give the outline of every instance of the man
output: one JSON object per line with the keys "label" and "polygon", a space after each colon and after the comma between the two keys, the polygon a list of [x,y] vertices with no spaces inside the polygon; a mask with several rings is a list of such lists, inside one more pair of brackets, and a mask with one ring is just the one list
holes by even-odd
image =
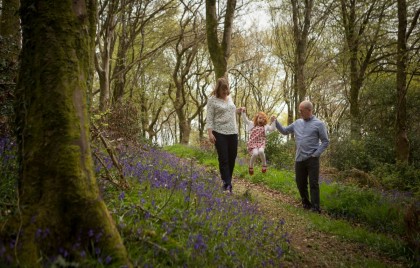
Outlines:
{"label": "man", "polygon": [[[276,127],[280,133],[287,135],[294,132],[296,145],[295,169],[296,177],[296,182],[301,198],[304,209],[310,209],[315,212],[320,213],[319,175],[320,165],[319,159],[321,154],[325,151],[329,143],[327,131],[324,123],[317,118],[312,114],[313,106],[310,101],[302,101],[299,106],[299,111],[302,118],[297,120],[285,128],[276,120]],[[308,188],[308,178],[309,177],[310,195],[310,199],[309,201]]]}

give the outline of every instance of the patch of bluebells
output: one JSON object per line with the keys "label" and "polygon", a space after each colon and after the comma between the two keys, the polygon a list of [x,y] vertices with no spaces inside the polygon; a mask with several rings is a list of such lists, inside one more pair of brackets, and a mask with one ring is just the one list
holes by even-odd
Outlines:
{"label": "patch of bluebells", "polygon": [[15,165],[16,157],[16,152],[17,148],[16,143],[14,140],[9,137],[0,137],[0,153],[1,165],[2,167],[6,167],[11,165]]}
{"label": "patch of bluebells", "polygon": [[9,211],[9,208],[5,207],[3,209],[2,204],[13,204],[17,203],[16,198],[16,190],[18,170],[17,155],[17,146],[15,140],[9,137],[0,137],[0,195],[0,217],[4,216],[2,212]]}
{"label": "patch of bluebells", "polygon": [[[230,266],[244,261],[256,264],[264,262],[270,267],[278,267],[281,263],[289,242],[288,235],[283,233],[284,221],[274,222],[262,219],[257,204],[221,192],[221,180],[214,174],[207,172],[205,168],[197,165],[193,159],[182,159],[164,151],[151,147],[143,147],[142,149],[128,148],[122,150],[119,160],[126,178],[130,178],[132,187],[136,181],[139,185],[148,185],[149,189],[143,191],[138,189],[133,190],[134,194],[129,191],[118,191],[117,203],[111,199],[107,201],[116,205],[113,212],[125,241],[134,244],[139,241],[150,241],[161,246],[148,246],[143,256],[154,256],[149,258],[134,260],[134,262],[142,266],[155,264],[159,265],[159,256],[164,258],[169,256],[169,263],[178,261],[189,266],[209,264],[217,266]],[[169,198],[171,191],[176,191],[178,195],[183,195],[183,207],[173,207]],[[185,252],[192,252],[185,260],[181,258]],[[175,249],[170,244],[177,240]],[[168,251],[162,250],[166,246],[172,249]],[[259,244],[257,248],[248,246]]]}

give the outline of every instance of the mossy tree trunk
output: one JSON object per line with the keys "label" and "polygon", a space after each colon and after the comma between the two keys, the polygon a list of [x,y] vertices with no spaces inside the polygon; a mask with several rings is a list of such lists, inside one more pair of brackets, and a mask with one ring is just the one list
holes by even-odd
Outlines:
{"label": "mossy tree trunk", "polygon": [[359,104],[360,102],[360,93],[363,88],[366,79],[370,73],[370,68],[381,60],[381,53],[377,53],[378,47],[381,41],[383,22],[382,22],[385,17],[385,10],[393,3],[389,1],[378,1],[364,2],[360,4],[356,1],[340,0],[341,12],[341,21],[344,33],[347,48],[348,58],[348,63],[350,66],[350,90],[349,94],[351,129],[351,135],[352,139],[360,139],[362,132],[362,121]]}
{"label": "mossy tree trunk", "polygon": [[[407,163],[409,159],[410,144],[407,135],[407,102],[406,98],[407,92],[407,67],[408,57],[407,40],[410,35],[407,31],[407,4],[405,0],[397,0],[398,14],[398,31],[397,54],[397,92],[396,115],[396,131],[395,144],[396,160],[400,162]],[[413,29],[417,23],[417,18],[415,19],[413,19],[413,23],[410,28]],[[419,11],[417,11],[417,17],[419,16]]]}
{"label": "mossy tree trunk", "polygon": [[170,86],[168,90],[168,95],[172,103],[178,118],[179,134],[181,144],[189,144],[192,127],[191,128],[191,123],[205,107],[206,103],[200,103],[194,96],[193,89],[187,84],[193,75],[193,71],[194,63],[197,59],[197,55],[200,49],[200,44],[205,40],[205,33],[197,19],[196,14],[190,12],[190,8],[186,6],[179,22],[180,28],[179,34],[174,49],[174,53],[176,58],[175,65],[172,71],[172,78],[174,86]]}
{"label": "mossy tree trunk", "polygon": [[114,52],[116,41],[116,34],[115,32],[118,21],[117,19],[120,11],[119,1],[99,1],[98,26],[96,37],[96,48],[98,51],[95,55],[95,66],[99,82],[99,111],[104,112],[110,108],[110,91],[111,79],[110,75],[111,71],[111,58]]}
{"label": "mossy tree trunk", "polygon": [[19,27],[20,29],[18,12],[19,6],[19,0],[2,0],[2,10],[0,24],[0,35],[4,38],[9,37],[13,37],[12,41],[19,43],[20,39]]}
{"label": "mossy tree trunk", "polygon": [[218,16],[216,12],[216,0],[206,0],[206,20],[207,42],[209,51],[214,68],[215,72],[216,78],[227,76],[227,66],[231,51],[231,40],[233,19],[236,6],[236,0],[227,0],[227,4],[226,11],[224,19],[224,27],[223,36],[221,42],[219,42],[218,25]]}
{"label": "mossy tree trunk", "polygon": [[41,266],[40,260],[48,262],[48,258],[60,255],[70,260],[78,260],[91,250],[92,257],[110,260],[114,266],[130,265],[124,245],[104,202],[100,197],[93,170],[89,139],[89,119],[87,113],[87,92],[92,82],[94,43],[96,16],[96,1],[92,0],[57,1],[45,0],[34,1],[21,0],[21,18],[23,33],[23,45],[21,55],[21,65],[16,94],[17,132],[19,147],[19,206],[21,213],[21,228],[19,228],[16,261],[23,267]]}
{"label": "mossy tree trunk", "polygon": [[13,119],[13,105],[15,85],[18,69],[18,57],[20,49],[21,40],[19,14],[18,16],[19,0],[2,0],[1,5],[0,28],[0,136],[6,135],[10,136],[12,132]]}
{"label": "mossy tree trunk", "polygon": [[305,68],[307,56],[307,52],[309,32],[311,26],[312,10],[314,5],[313,0],[305,1],[303,6],[300,5],[299,1],[291,0],[292,7],[293,23],[293,34],[295,46],[294,62],[294,66],[295,80],[294,85],[298,94],[298,101],[296,104],[296,113],[298,116],[298,109],[299,103],[305,100],[306,95],[307,91],[307,84],[305,74]]}

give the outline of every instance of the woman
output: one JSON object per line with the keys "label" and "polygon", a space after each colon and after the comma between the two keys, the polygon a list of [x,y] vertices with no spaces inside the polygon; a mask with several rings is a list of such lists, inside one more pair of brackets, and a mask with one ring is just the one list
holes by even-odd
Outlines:
{"label": "woman", "polygon": [[207,108],[207,116],[206,121],[209,139],[211,143],[215,144],[218,156],[219,169],[223,183],[223,190],[226,191],[232,192],[232,176],[236,160],[238,143],[238,134],[236,120],[236,113],[240,113],[240,109],[237,109],[230,96],[229,85],[226,78],[219,78],[213,91],[208,101]]}

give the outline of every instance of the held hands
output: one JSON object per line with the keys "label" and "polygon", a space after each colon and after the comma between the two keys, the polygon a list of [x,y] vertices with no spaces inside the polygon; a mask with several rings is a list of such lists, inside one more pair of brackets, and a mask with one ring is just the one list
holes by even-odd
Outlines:
{"label": "held hands", "polygon": [[242,113],[246,111],[246,108],[245,107],[241,107],[237,109],[238,114],[239,113]]}
{"label": "held hands", "polygon": [[271,119],[271,123],[275,121],[276,121],[276,116],[272,115],[274,116],[271,116],[270,121]]}

